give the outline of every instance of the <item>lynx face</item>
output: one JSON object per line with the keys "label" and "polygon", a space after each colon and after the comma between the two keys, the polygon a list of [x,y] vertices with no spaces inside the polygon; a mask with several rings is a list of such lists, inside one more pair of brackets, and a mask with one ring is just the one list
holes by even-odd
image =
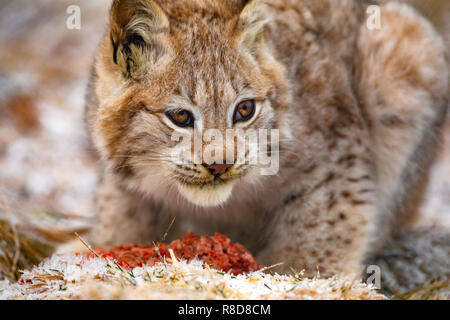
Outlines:
{"label": "lynx face", "polygon": [[[101,83],[96,92],[101,101],[99,110],[94,116],[94,134],[97,146],[107,160],[109,167],[127,181],[128,185],[145,193],[163,195],[176,185],[179,193],[191,202],[201,206],[219,205],[227,200],[237,179],[249,182],[259,178],[258,165],[246,162],[236,163],[239,143],[238,138],[226,139],[227,129],[240,134],[261,129],[277,129],[284,120],[281,115],[289,100],[288,87],[283,68],[271,55],[263,40],[263,24],[258,15],[258,8],[253,2],[239,1],[240,6],[226,1],[214,5],[201,1],[188,4],[165,4],[161,1],[139,0],[115,1],[111,11],[110,34],[105,39],[97,65],[97,75]],[[205,136],[210,128],[222,135],[223,140]],[[181,135],[185,152],[173,153],[180,145]],[[200,141],[200,153],[195,141]],[[282,134],[289,128],[284,124]]]}

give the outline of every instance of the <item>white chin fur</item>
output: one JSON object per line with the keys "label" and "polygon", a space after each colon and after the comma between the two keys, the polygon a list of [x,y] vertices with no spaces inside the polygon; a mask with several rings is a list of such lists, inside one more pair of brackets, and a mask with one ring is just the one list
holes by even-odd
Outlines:
{"label": "white chin fur", "polygon": [[233,187],[234,182],[223,184],[224,185],[205,186],[201,188],[200,187],[177,183],[179,192],[189,201],[194,204],[203,207],[209,207],[218,206],[224,203],[228,200],[231,195]]}

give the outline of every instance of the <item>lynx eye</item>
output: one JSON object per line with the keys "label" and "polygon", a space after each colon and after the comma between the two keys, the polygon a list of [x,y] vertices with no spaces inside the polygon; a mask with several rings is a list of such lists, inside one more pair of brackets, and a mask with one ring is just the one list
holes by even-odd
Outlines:
{"label": "lynx eye", "polygon": [[244,101],[239,103],[236,108],[233,118],[233,123],[240,122],[248,121],[254,115],[255,111],[255,101],[253,100],[246,100]]}
{"label": "lynx eye", "polygon": [[184,109],[180,109],[178,110],[170,111],[166,112],[167,117],[176,125],[180,127],[193,127],[194,125],[194,118],[191,112]]}

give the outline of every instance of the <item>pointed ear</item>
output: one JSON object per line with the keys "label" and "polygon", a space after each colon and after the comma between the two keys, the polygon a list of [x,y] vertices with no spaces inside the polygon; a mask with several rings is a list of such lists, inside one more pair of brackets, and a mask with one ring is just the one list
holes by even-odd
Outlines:
{"label": "pointed ear", "polygon": [[240,15],[235,31],[238,41],[238,45],[249,52],[251,54],[257,54],[258,49],[260,48],[263,43],[264,37],[264,27],[266,23],[266,20],[262,18],[260,11],[263,4],[257,0],[251,0],[249,1],[245,1],[245,5]]}
{"label": "pointed ear", "polygon": [[138,79],[140,74],[144,67],[151,67],[151,64],[156,64],[160,58],[166,54],[169,48],[167,37],[169,30],[169,20],[163,11],[156,3],[151,0],[115,0],[110,11],[110,32],[113,49],[112,59],[122,70],[125,77]]}

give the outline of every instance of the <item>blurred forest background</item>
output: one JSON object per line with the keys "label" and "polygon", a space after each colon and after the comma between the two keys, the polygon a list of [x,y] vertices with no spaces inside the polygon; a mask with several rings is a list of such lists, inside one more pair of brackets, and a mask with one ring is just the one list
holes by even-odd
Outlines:
{"label": "blurred forest background", "polygon": [[[110,0],[0,0],[0,243],[4,253],[0,255],[0,276],[15,277],[19,268],[29,266],[50,252],[54,244],[68,239],[74,231],[82,231],[86,229],[93,214],[91,199],[96,183],[95,162],[89,154],[85,137],[83,118],[84,92],[95,50],[106,26]],[[443,142],[431,175],[431,180],[417,225],[434,225],[450,230],[450,121],[447,121]],[[408,1],[429,18],[444,37],[450,50],[450,0]],[[69,30],[66,26],[67,8],[74,4],[81,8],[81,29]],[[16,255],[18,247],[28,253],[25,257]],[[19,238],[17,234],[27,235]]]}

